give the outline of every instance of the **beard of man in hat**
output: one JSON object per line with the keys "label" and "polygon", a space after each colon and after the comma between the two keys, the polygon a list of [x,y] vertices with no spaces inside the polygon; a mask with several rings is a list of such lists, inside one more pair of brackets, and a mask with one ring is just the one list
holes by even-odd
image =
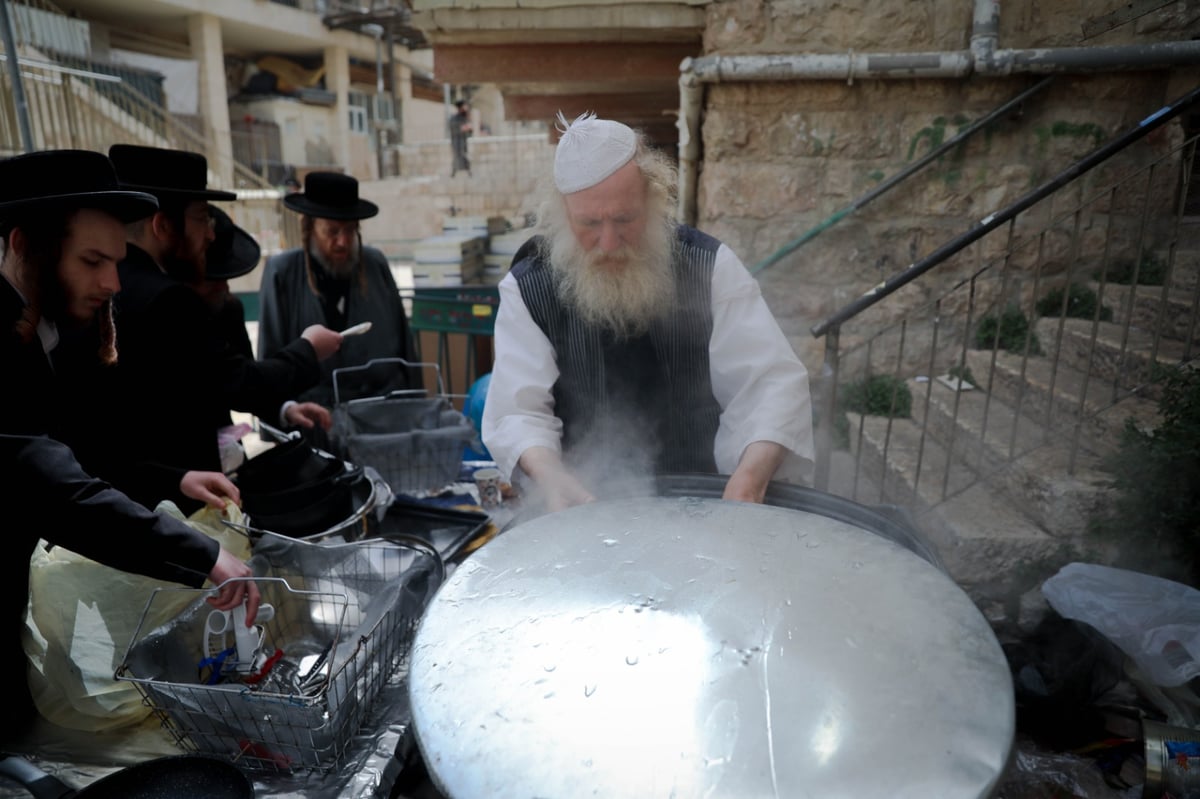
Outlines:
{"label": "beard of man in hat", "polygon": [[203,201],[175,202],[167,201],[162,203],[159,212],[148,218],[131,223],[128,228],[129,240],[150,254],[169,275],[183,283],[191,283],[204,279],[207,247],[214,237],[211,213],[208,203]]}
{"label": "beard of man in hat", "polygon": [[4,234],[5,250],[0,270],[28,302],[16,332],[26,342],[31,340],[43,318],[58,326],[78,328],[96,324],[99,336],[98,356],[103,364],[115,363],[117,356],[115,329],[113,321],[113,297],[120,287],[116,265],[125,255],[125,227],[121,221],[107,212],[92,208],[79,208],[58,213],[29,215],[6,224]]}
{"label": "beard of man in hat", "polygon": [[335,220],[305,215],[300,219],[305,250],[309,258],[329,276],[339,280],[349,280],[359,263],[362,245],[359,220]]}

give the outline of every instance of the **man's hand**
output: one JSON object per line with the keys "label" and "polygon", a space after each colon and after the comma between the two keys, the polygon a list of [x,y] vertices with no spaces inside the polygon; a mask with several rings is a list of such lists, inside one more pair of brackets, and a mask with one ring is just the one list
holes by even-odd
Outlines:
{"label": "man's hand", "polygon": [[767,441],[756,441],[746,447],[737,467],[727,483],[723,495],[723,499],[761,504],[764,500],[767,487],[778,468],[786,456],[788,450],[781,445]]}
{"label": "man's hand", "polygon": [[311,429],[316,425],[327,431],[332,428],[332,417],[330,411],[324,407],[314,402],[302,402],[288,405],[283,415],[288,425],[300,427],[306,429]]}
{"label": "man's hand", "polygon": [[517,465],[533,479],[544,496],[547,509],[553,512],[577,505],[595,502],[596,498],[580,481],[565,468],[559,453],[545,447],[531,447],[522,454]]}
{"label": "man's hand", "polygon": [[181,480],[179,486],[181,493],[188,497],[205,503],[215,508],[224,509],[228,503],[232,502],[240,507],[240,493],[237,487],[223,474],[219,472],[197,471],[187,471]]}
{"label": "man's hand", "polygon": [[209,580],[219,587],[218,595],[206,599],[212,606],[220,610],[229,610],[246,601],[246,622],[247,626],[253,625],[261,599],[257,584],[248,580],[240,580],[223,585],[226,581],[235,578],[254,577],[253,572],[244,562],[222,547],[219,551],[217,560],[208,576]]}
{"label": "man's hand", "polygon": [[318,361],[323,361],[337,352],[344,341],[342,334],[322,325],[311,325],[302,332],[301,337],[310,343],[313,347]]}

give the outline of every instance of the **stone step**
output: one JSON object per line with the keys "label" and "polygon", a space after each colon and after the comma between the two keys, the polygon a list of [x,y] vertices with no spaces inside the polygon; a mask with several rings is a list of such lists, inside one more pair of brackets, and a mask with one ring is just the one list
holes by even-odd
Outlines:
{"label": "stone step", "polygon": [[1069,539],[1058,540],[1021,513],[1015,503],[977,480],[969,468],[953,464],[944,450],[930,435],[923,436],[913,420],[847,414],[850,420],[851,445],[865,478],[881,486],[885,501],[912,508],[917,526],[932,544],[949,575],[978,601],[1015,596],[1028,588],[1014,584],[1023,572],[1020,564],[1041,563],[1073,548]]}
{"label": "stone step", "polygon": [[[1174,265],[1171,266],[1171,288],[1187,294],[1192,294],[1200,284],[1200,247],[1190,243],[1185,246],[1176,248]],[[1168,257],[1168,253],[1163,253],[1163,258]]]}
{"label": "stone step", "polygon": [[[1015,616],[1012,607],[1014,599],[1040,586],[1041,582],[1067,563],[1081,559],[1083,549],[1076,540],[1052,536],[1020,514],[1008,498],[999,494],[983,483],[978,483],[935,508],[915,515],[916,523],[936,545],[939,557],[947,571],[993,622],[1002,622]],[[989,608],[1003,608],[997,614]]]}
{"label": "stone step", "polygon": [[863,475],[880,488],[889,501],[920,511],[931,509],[977,480],[977,474],[968,467],[950,460],[944,447],[931,435],[923,433],[912,419],[895,419],[847,412],[850,423],[850,449],[858,458],[859,468]]}
{"label": "stone step", "polygon": [[[1180,341],[1200,342],[1200,320],[1196,314],[1200,299],[1195,292],[1169,288],[1164,299],[1164,286],[1141,286],[1135,287],[1119,284],[1105,283],[1102,298],[1103,306],[1109,308],[1113,315],[1112,322],[1120,325],[1128,321],[1133,327],[1149,331],[1161,328],[1164,337]],[[1093,282],[1086,285],[1100,297],[1100,283]]]}
{"label": "stone step", "polygon": [[[1114,390],[1112,383],[1090,378],[1085,381],[1085,374],[1064,364],[1054,368],[1050,360],[1043,356],[1032,356],[1027,359],[1013,353],[984,350],[968,350],[966,363],[974,376],[989,386],[992,394],[1019,413],[1056,432],[1067,442],[1073,442],[1077,436],[1081,447],[1095,454],[1102,455],[1117,450],[1127,417],[1141,430],[1152,430],[1159,422],[1156,402],[1146,397],[1144,391]],[[995,369],[989,381],[994,354]]]}
{"label": "stone step", "polygon": [[925,426],[943,447],[952,450],[955,460],[965,465],[1006,496],[1042,527],[1058,536],[1073,536],[1084,533],[1091,512],[1105,502],[1107,476],[1100,468],[1099,458],[1090,452],[1077,451],[1073,463],[1069,443],[1027,417],[1018,415],[999,398],[990,395],[980,388],[956,391],[936,380],[923,384],[909,381],[914,397],[914,417],[925,419]]}
{"label": "stone step", "polygon": [[[1062,319],[1061,344],[1055,345],[1059,338],[1059,320],[1045,317],[1037,321],[1035,328],[1046,356],[1052,359],[1057,350],[1060,363],[1080,372],[1087,371],[1092,375],[1092,381],[1136,389],[1146,398],[1157,398],[1166,371],[1182,364],[1192,348],[1182,342],[1160,336],[1156,343],[1152,333],[1145,329],[1131,326],[1127,327],[1110,322],[1094,323],[1090,320],[1070,318]],[[1095,343],[1092,342],[1093,326],[1095,330]]]}

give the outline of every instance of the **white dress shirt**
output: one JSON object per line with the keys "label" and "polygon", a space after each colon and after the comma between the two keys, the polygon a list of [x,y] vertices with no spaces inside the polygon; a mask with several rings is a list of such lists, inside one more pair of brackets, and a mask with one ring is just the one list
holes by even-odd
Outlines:
{"label": "white dress shirt", "polygon": [[[811,401],[807,373],[769,311],[756,281],[729,247],[722,244],[717,252],[712,277],[713,327],[709,347],[712,392],[722,410],[713,449],[718,472],[731,475],[749,443],[769,440],[790,450],[774,479],[796,482],[810,482],[814,456]],[[500,303],[495,326],[495,361],[482,418],[482,438],[506,479],[510,480],[520,457],[529,447],[542,446],[561,453],[562,422],[554,415],[553,387],[559,375],[554,348],[531,317],[512,273],[499,283]]]}

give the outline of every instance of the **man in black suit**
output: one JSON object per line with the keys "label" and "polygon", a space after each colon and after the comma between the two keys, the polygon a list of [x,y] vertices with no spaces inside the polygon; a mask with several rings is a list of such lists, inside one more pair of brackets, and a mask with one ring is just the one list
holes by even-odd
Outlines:
{"label": "man in black suit", "polygon": [[[317,359],[304,357],[304,345],[293,340],[281,352],[256,362],[253,347],[246,329],[245,309],[241,300],[230,291],[229,281],[252,272],[261,260],[261,249],[254,237],[236,224],[226,212],[214,206],[209,209],[214,221],[214,238],[207,248],[204,277],[189,284],[205,301],[226,361],[234,364],[226,390],[229,407],[236,406],[247,392],[246,382],[264,398],[257,404],[279,408],[278,418],[264,419],[267,423],[281,427],[330,428],[332,420],[329,410],[315,403],[294,403],[294,398],[319,383],[322,375]],[[219,434],[222,463],[227,474],[236,469],[244,457],[244,451],[227,430],[232,427],[232,418],[226,417]],[[333,332],[318,324],[307,334],[329,336]]]}
{"label": "man in black suit", "polygon": [[[231,407],[276,421],[281,401],[271,375],[245,358],[228,358],[204,301],[188,284],[204,277],[206,250],[214,235],[209,200],[233,200],[236,194],[207,189],[207,163],[203,156],[183,151],[115,144],[109,153],[122,187],[154,195],[160,205],[156,213],[129,224],[127,254],[119,267],[121,290],[116,299],[116,326],[122,356],[108,383],[115,402],[108,411],[122,419],[123,440],[110,435],[92,435],[82,461],[149,508],[168,498],[188,513],[200,503],[239,498],[237,488],[222,473],[216,435]],[[341,334],[323,328],[308,331],[278,356],[292,368],[316,374],[316,363],[340,347]],[[305,407],[291,407],[297,418],[309,412]]]}
{"label": "man in black suit", "polygon": [[[7,384],[0,396],[0,502],[5,508],[5,557],[0,568],[0,650],[9,662],[24,662],[19,638],[28,594],[29,559],[40,537],[116,568],[199,587],[207,576],[217,585],[232,577],[251,577],[249,568],[210,538],[168,516],[152,513],[82,470],[69,448],[47,436],[63,428],[67,365],[56,358],[60,336],[85,328],[95,331],[88,357],[98,369],[108,369],[117,356],[112,330],[111,299],[118,286],[117,263],[125,254],[124,223],[155,209],[153,196],[119,189],[110,161],[101,154],[83,151],[45,151],[0,161],[0,233],[5,249],[0,264],[0,358]],[[22,679],[12,686],[10,713],[0,738],[16,738],[30,717],[33,705]],[[252,622],[259,595],[252,583],[227,583],[210,602],[224,610],[249,600],[247,618]]]}

